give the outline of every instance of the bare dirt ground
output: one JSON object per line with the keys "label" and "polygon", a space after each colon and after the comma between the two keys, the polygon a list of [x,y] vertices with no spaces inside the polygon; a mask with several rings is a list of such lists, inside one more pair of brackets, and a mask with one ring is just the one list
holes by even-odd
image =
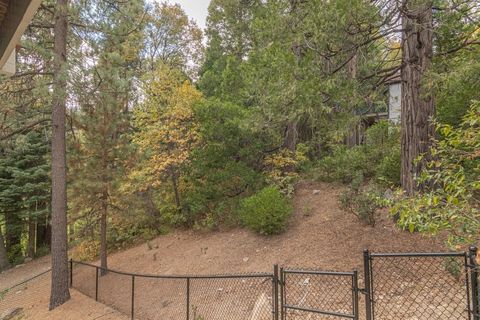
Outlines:
{"label": "bare dirt ground", "polygon": [[[298,185],[295,198],[295,210],[288,229],[285,233],[277,236],[262,236],[245,229],[238,229],[208,233],[189,231],[176,231],[150,241],[150,247],[146,244],[120,252],[109,257],[110,268],[132,272],[163,274],[200,274],[250,272],[271,272],[273,264],[330,270],[348,271],[355,268],[362,269],[362,253],[365,248],[378,252],[400,252],[445,251],[442,239],[422,236],[399,230],[387,213],[380,213],[375,227],[367,226],[352,214],[339,209],[337,197],[340,192],[340,188],[329,184],[304,182]],[[319,194],[313,194],[313,190],[319,190]]]}
{"label": "bare dirt ground", "polygon": [[[71,298],[68,302],[52,311],[48,311],[48,306],[50,294],[50,272],[24,284],[16,287],[0,297],[0,319],[2,314],[16,308],[23,308],[13,320],[33,319],[38,320],[92,320],[96,319],[109,320],[127,320],[129,317],[103,304],[97,302],[75,290],[70,290]],[[17,272],[9,272],[8,275],[17,274]],[[5,281],[3,273],[1,279]]]}
{"label": "bare dirt ground", "polygon": [[[379,214],[375,228],[367,226],[350,213],[339,209],[337,197],[341,189],[330,184],[302,182],[298,185],[294,201],[295,209],[288,230],[282,235],[267,237],[258,235],[246,229],[236,229],[213,232],[203,232],[187,230],[178,230],[166,235],[161,236],[145,244],[109,256],[109,269],[148,274],[204,274],[262,272],[272,272],[274,264],[292,268],[350,271],[354,269],[363,270],[362,251],[367,248],[375,252],[406,252],[445,251],[441,237],[429,238],[399,230],[385,211]],[[140,304],[145,304],[143,310],[152,309],[154,314],[169,309],[169,304],[184,305],[184,283],[176,282],[168,286],[171,290],[160,290],[157,284],[146,285],[136,282],[137,295],[147,295],[152,299],[138,299]],[[111,274],[100,281],[99,300],[114,306],[128,314],[131,283],[130,278]],[[112,311],[103,311],[98,309],[97,304],[74,291],[73,300],[63,307],[63,319],[95,319],[90,315],[105,312],[103,319],[117,319]],[[27,275],[48,267],[48,260],[33,262],[0,275],[0,288],[28,277]],[[240,285],[231,283],[206,283],[201,285],[211,289],[211,293],[198,293],[213,301],[219,296],[228,293],[235,294],[234,290]],[[95,270],[87,268],[74,277],[74,283],[86,285],[82,291],[90,297],[94,296]],[[46,309],[48,295],[44,293],[31,310],[36,312]],[[75,318],[69,318],[70,311],[89,311],[91,314],[75,314]],[[241,279],[240,287],[251,288],[255,285]],[[249,298],[254,303],[258,302],[257,296],[251,297],[246,296],[245,301]],[[159,292],[144,292],[148,287]],[[233,305],[224,306],[233,310]],[[0,300],[0,311],[4,308]],[[37,317],[26,317],[30,319],[41,319]],[[163,282],[156,280],[147,280],[151,282]],[[145,319],[151,318],[147,313]],[[32,297],[37,293],[31,292]],[[178,291],[172,289],[178,287]]]}
{"label": "bare dirt ground", "polygon": [[16,267],[5,271],[0,274],[0,291],[22,282],[28,279],[49,269],[50,267],[50,256],[46,256],[34,260],[28,263],[16,266]]}

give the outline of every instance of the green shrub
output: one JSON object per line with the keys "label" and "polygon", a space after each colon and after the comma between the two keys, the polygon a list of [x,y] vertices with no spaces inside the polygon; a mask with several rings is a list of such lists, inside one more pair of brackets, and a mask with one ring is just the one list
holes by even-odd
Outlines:
{"label": "green shrub", "polygon": [[478,230],[480,230],[480,133],[480,102],[474,102],[458,128],[450,125],[437,125],[437,130],[442,138],[434,141],[430,151],[432,159],[428,163],[416,181],[420,186],[430,186],[410,198],[400,194],[391,209],[393,214],[398,217],[398,224],[406,230],[434,234],[445,230],[449,235],[448,243],[450,247],[458,250],[462,245],[474,243],[478,240]]}
{"label": "green shrub", "polygon": [[278,234],[284,231],[286,227],[288,219],[292,211],[292,207],[287,198],[274,186],[268,186],[256,194],[242,200],[240,204],[239,212],[241,220],[245,225],[258,232],[265,235]]}
{"label": "green shrub", "polygon": [[282,194],[288,197],[293,197],[295,183],[298,177],[297,168],[298,162],[295,154],[287,149],[280,149],[275,153],[267,156],[264,160],[264,168],[263,170],[268,184],[276,186]]}
{"label": "green shrub", "polygon": [[389,186],[400,186],[400,173],[401,157],[400,148],[394,148],[389,155],[385,156],[376,168],[376,177],[378,181]]}
{"label": "green shrub", "polygon": [[375,178],[389,185],[398,185],[400,178],[400,133],[398,128],[390,124],[386,121],[381,121],[367,129],[365,133],[365,144],[356,146],[349,148],[344,145],[336,145],[332,147],[332,153],[319,161],[317,176],[320,180],[329,181],[338,181],[347,184],[351,183],[359,173],[366,179]]}
{"label": "green shrub", "polygon": [[319,179],[327,182],[338,181],[346,184],[352,182],[355,176],[360,172],[366,176],[371,175],[371,166],[367,166],[366,154],[363,146],[358,146],[351,148],[349,148],[343,145],[333,147],[333,153],[329,156],[325,157],[319,161],[319,166],[317,175]]}
{"label": "green shrub", "polygon": [[35,257],[42,257],[48,255],[50,253],[50,249],[48,245],[40,245],[36,250]]}
{"label": "green shrub", "polygon": [[363,176],[360,174],[355,177],[350,186],[350,187],[340,194],[339,199],[340,205],[342,209],[350,211],[362,221],[369,225],[374,226],[375,224],[375,214],[378,209],[384,206],[381,200],[381,196],[379,190],[377,190],[377,186],[371,183],[365,187],[363,184]]}

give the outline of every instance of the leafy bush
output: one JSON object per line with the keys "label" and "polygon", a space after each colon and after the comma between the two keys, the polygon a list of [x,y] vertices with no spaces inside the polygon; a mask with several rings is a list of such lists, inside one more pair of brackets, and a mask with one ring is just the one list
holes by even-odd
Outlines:
{"label": "leafy bush", "polygon": [[239,213],[241,219],[245,225],[258,232],[267,235],[278,234],[284,231],[286,227],[288,219],[292,211],[292,207],[287,198],[274,186],[268,186],[256,194],[242,200],[240,204]]}
{"label": "leafy bush", "polygon": [[48,255],[50,253],[50,249],[48,245],[40,245],[36,250],[35,257],[42,257]]}
{"label": "leafy bush", "polygon": [[10,263],[14,264],[12,265],[22,264],[24,261],[24,257],[22,253],[22,251],[23,247],[21,243],[17,244],[12,245],[10,249],[7,253],[7,257]]}
{"label": "leafy bush", "polygon": [[376,172],[375,174],[377,181],[378,181],[389,186],[399,186],[401,182],[400,180],[401,176],[400,174],[401,158],[400,148],[398,147],[391,151],[391,153],[385,156],[381,161],[376,168]]}
{"label": "leafy bush", "polygon": [[277,186],[280,191],[281,192],[288,197],[292,197],[294,190],[294,184],[298,177],[298,173],[296,171],[298,163],[296,155],[288,149],[280,149],[279,151],[266,157],[264,161],[264,171],[266,175],[268,183]]}
{"label": "leafy bush", "polygon": [[365,144],[356,146],[349,148],[344,145],[336,145],[332,147],[332,154],[320,160],[317,175],[319,179],[329,181],[339,181],[346,184],[351,183],[359,173],[366,179],[374,178],[389,185],[398,185],[400,181],[400,140],[399,129],[385,121],[381,121],[367,129],[365,133]]}
{"label": "leafy bush", "polygon": [[365,188],[363,187],[364,179],[362,174],[360,172],[353,180],[349,188],[340,194],[339,199],[342,208],[351,212],[355,215],[362,221],[369,225],[374,226],[375,224],[375,213],[382,206],[378,200],[379,196],[378,192],[373,184],[369,185]]}
{"label": "leafy bush", "polygon": [[99,252],[100,244],[98,240],[84,240],[72,250],[72,258],[76,260],[83,261],[91,261],[96,258]]}
{"label": "leafy bush", "polygon": [[478,238],[478,232],[480,226],[480,103],[475,101],[458,129],[448,125],[437,125],[438,132],[443,136],[443,140],[436,140],[431,150],[432,159],[417,181],[422,185],[431,186],[429,190],[409,198],[404,198],[401,194],[399,200],[392,208],[392,214],[399,216],[398,222],[404,229],[429,233],[436,233],[442,230],[446,230],[450,233],[449,244],[452,248],[459,244],[475,242]]}
{"label": "leafy bush", "polygon": [[339,181],[346,184],[352,182],[354,178],[358,173],[362,173],[364,175],[371,175],[371,167],[367,165],[366,153],[363,151],[364,147],[360,146],[349,148],[343,145],[333,147],[333,153],[330,155],[320,160],[317,175],[318,179],[330,182],[335,181]]}

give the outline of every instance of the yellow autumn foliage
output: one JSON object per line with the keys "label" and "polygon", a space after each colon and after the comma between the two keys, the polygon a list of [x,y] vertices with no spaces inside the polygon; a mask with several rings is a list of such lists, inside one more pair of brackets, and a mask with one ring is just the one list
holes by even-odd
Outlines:
{"label": "yellow autumn foliage", "polygon": [[194,87],[190,81],[184,80],[180,72],[171,69],[162,64],[145,82],[146,99],[143,104],[134,109],[135,125],[139,130],[135,135],[133,140],[139,148],[139,152],[146,155],[146,159],[131,174],[132,180],[141,181],[145,187],[160,185],[163,177],[177,171],[181,165],[188,161],[191,151],[199,143],[198,124],[194,118],[193,107],[202,100],[202,94]]}
{"label": "yellow autumn foliage", "polygon": [[298,163],[296,156],[293,152],[287,149],[280,149],[279,151],[266,157],[263,162],[264,166],[264,172],[267,178],[268,182],[277,186],[285,195],[290,196],[293,194],[293,183],[296,178],[298,178],[298,173],[296,172],[296,168]]}

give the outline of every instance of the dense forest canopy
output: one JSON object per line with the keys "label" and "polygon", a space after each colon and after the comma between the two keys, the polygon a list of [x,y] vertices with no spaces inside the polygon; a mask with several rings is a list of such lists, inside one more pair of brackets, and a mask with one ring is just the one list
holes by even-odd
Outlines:
{"label": "dense forest canopy", "polygon": [[[242,225],[264,234],[282,233],[292,208],[290,204],[297,180],[306,178],[341,182],[349,186],[339,200],[345,209],[374,226],[376,208],[387,206],[402,229],[432,233],[448,229],[450,247],[478,241],[480,190],[480,5],[479,1],[445,0],[211,0],[206,29],[202,31],[179,5],[144,0],[72,0],[67,3],[66,63],[58,64],[57,48],[59,7],[68,1],[44,0],[17,49],[17,74],[0,82],[0,269],[50,252],[51,214],[51,172],[52,106],[66,100],[67,200],[68,245],[76,259],[100,258],[106,268],[108,250],[153,237],[177,226],[211,230]],[[401,119],[389,122],[389,87],[395,79],[401,86]]]}

